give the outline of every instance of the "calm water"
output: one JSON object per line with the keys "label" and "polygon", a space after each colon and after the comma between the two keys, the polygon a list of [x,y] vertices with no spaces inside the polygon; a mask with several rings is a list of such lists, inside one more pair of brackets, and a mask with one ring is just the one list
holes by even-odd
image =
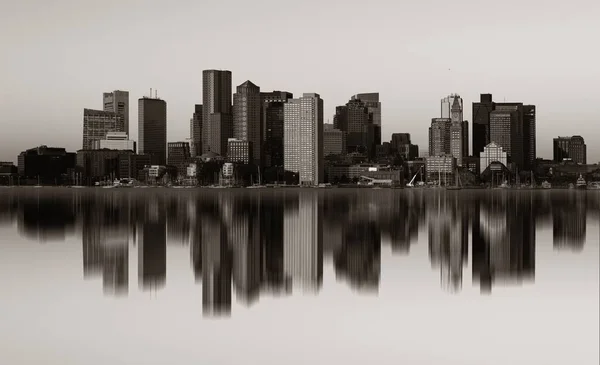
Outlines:
{"label": "calm water", "polygon": [[52,189],[14,188],[0,190],[0,364],[370,364],[598,364],[600,192],[558,191],[316,190]]}

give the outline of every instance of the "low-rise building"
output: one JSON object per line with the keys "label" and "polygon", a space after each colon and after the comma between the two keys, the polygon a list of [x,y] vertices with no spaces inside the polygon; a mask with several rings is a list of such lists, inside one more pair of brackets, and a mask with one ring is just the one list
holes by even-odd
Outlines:
{"label": "low-rise building", "polygon": [[479,174],[483,173],[492,162],[499,162],[508,168],[508,159],[507,152],[504,151],[503,148],[494,142],[490,142],[487,146],[484,147],[484,151],[480,153],[480,167]]}
{"label": "low-rise building", "polygon": [[99,149],[122,150],[124,151],[127,150],[135,152],[136,148],[135,141],[129,140],[128,136],[126,132],[107,132],[105,139],[96,140],[92,140],[92,149],[99,150]]}
{"label": "low-rise building", "polygon": [[358,164],[354,165],[332,165],[327,167],[327,175],[329,183],[340,182],[348,182],[359,178],[363,176],[379,180],[390,180],[394,183],[400,183],[402,179],[402,171],[394,169],[388,166],[372,164]]}
{"label": "low-rise building", "polygon": [[439,185],[454,185],[454,175],[456,171],[456,159],[451,155],[443,155],[441,156],[429,156],[425,158],[426,162],[425,166],[427,182]]}
{"label": "low-rise building", "polygon": [[227,161],[232,163],[236,163],[249,164],[253,161],[253,157],[252,142],[233,138],[229,138],[227,148]]}

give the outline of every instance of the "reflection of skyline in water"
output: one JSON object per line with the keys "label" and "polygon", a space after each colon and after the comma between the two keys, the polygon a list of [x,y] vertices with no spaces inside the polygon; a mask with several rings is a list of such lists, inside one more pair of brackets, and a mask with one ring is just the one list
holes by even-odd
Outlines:
{"label": "reflection of skyline in water", "polygon": [[189,245],[191,276],[202,288],[202,310],[206,316],[230,315],[234,293],[236,302],[249,306],[259,301],[260,297],[288,295],[296,291],[316,295],[322,288],[324,256],[331,258],[336,279],[359,292],[378,293],[381,277],[381,249],[389,243],[392,254],[408,255],[421,230],[426,232],[431,268],[439,272],[442,289],[459,293],[463,284],[463,272],[471,267],[473,283],[489,294],[495,286],[531,282],[535,279],[535,229],[544,226],[552,227],[554,249],[581,251],[585,242],[587,216],[598,218],[599,200],[596,192],[468,191],[323,190],[213,191],[176,192],[165,190],[47,190],[15,189],[5,193],[0,205],[0,224],[9,225],[16,222],[19,234],[30,239],[42,241],[64,240],[68,236],[81,231],[84,279],[101,278],[105,295],[128,295],[130,247],[135,246],[137,254],[138,287],[144,291],[158,291],[166,285],[167,265],[167,245]]}

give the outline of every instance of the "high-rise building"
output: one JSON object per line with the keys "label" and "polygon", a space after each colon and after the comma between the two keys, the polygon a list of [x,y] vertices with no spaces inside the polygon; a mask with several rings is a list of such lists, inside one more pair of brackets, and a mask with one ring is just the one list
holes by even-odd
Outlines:
{"label": "high-rise building", "polygon": [[161,99],[148,97],[143,97],[138,100],[138,127],[139,149],[139,154],[150,154],[153,165],[166,165],[167,141],[167,105],[165,101]]}
{"label": "high-rise building", "polygon": [[489,120],[490,113],[494,110],[495,105],[492,99],[492,94],[480,94],[480,102],[474,102],[472,106],[472,113],[473,133],[472,137],[473,141],[472,143],[473,153],[474,156],[479,156],[479,153],[483,152],[485,146],[490,143]]}
{"label": "high-rise building", "polygon": [[491,142],[494,142],[506,151],[508,158],[508,162],[513,164],[521,170],[525,169],[523,163],[524,159],[522,125],[520,122],[520,110],[519,106],[501,106],[497,104],[496,110],[491,113],[489,117],[490,122],[489,126]]}
{"label": "high-rise building", "polygon": [[288,100],[293,98],[293,94],[285,91],[274,91],[270,92],[260,92],[262,107],[262,142],[263,166],[267,167],[276,166],[283,166],[284,160],[283,141],[284,137],[284,105]]}
{"label": "high-rise building", "polygon": [[184,177],[187,175],[187,168],[189,163],[191,159],[190,146],[188,142],[169,142],[167,146],[168,148],[167,163],[168,165],[176,167],[178,171],[178,175]]}
{"label": "high-rise building", "polygon": [[392,152],[400,156],[403,160],[407,161],[411,161],[419,156],[418,145],[413,145],[411,142],[411,137],[409,133],[393,133],[391,137],[390,147]]}
{"label": "high-rise building", "polygon": [[190,151],[192,157],[200,156],[202,153],[202,130],[203,106],[200,104],[196,104],[194,111],[193,116],[190,121]]}
{"label": "high-rise building", "polygon": [[252,163],[261,166],[262,158],[262,130],[261,116],[262,108],[260,88],[250,81],[247,81],[237,87],[237,91],[233,96],[233,137],[239,140],[251,142],[253,159]]}
{"label": "high-rise building", "polygon": [[323,137],[323,144],[324,156],[333,155],[341,155],[346,153],[346,142],[345,133],[340,130],[334,128],[332,124],[324,124]]}
{"label": "high-rise building", "polygon": [[429,156],[441,156],[446,154],[450,154],[451,143],[451,135],[450,131],[452,123],[451,119],[447,118],[432,118],[431,126],[429,129]]}
{"label": "high-rise building", "polygon": [[535,105],[523,105],[523,134],[524,156],[524,165],[526,170],[533,170],[535,167],[535,163],[537,158],[536,143],[536,109]]}
{"label": "high-rise building", "polygon": [[355,95],[351,99],[357,99],[362,101],[366,106],[368,110],[369,116],[369,125],[371,129],[368,131],[372,145],[371,147],[374,151],[374,146],[381,144],[381,129],[382,125],[381,116],[381,103],[379,100],[379,93],[364,93]]}
{"label": "high-rise building", "polygon": [[284,168],[289,171],[299,174],[299,183],[302,185],[316,185],[324,181],[323,158],[323,101],[317,93],[305,93],[302,97],[295,99],[290,99],[284,106]]}
{"label": "high-rise building", "polygon": [[250,164],[254,161],[253,150],[253,143],[249,141],[233,138],[229,138],[228,142],[227,161],[234,163]]}
{"label": "high-rise building", "polygon": [[107,112],[111,112],[116,113],[123,115],[124,129],[123,131],[129,135],[129,91],[124,91],[116,90],[112,92],[107,92],[103,93],[103,110]]}
{"label": "high-rise building", "polygon": [[569,159],[578,164],[587,164],[587,147],[582,136],[573,136],[571,137],[562,137],[554,138],[553,142],[554,158],[554,162],[561,162]]}
{"label": "high-rise building", "polygon": [[93,141],[105,139],[108,132],[125,132],[124,122],[124,118],[122,114],[89,109],[84,109],[83,120],[83,140],[82,147],[85,151],[93,148]]}
{"label": "high-rise building", "polygon": [[135,152],[136,148],[135,141],[129,140],[128,136],[126,132],[107,132],[105,139],[99,140],[94,140],[92,143],[92,149],[97,150],[101,149],[120,150],[129,150]]}
{"label": "high-rise building", "polygon": [[358,99],[351,99],[346,105],[336,107],[336,113],[334,116],[334,128],[338,129],[346,133],[347,142],[346,140],[347,152],[351,153],[355,152],[369,154],[370,147],[374,148],[373,144],[373,139],[369,140],[369,129],[373,130],[369,126],[369,111],[364,102]]}
{"label": "high-rise building", "polygon": [[204,153],[210,151],[225,157],[227,150],[227,139],[233,136],[232,123],[232,114],[231,71],[222,70],[204,70],[203,75],[202,142],[202,149]]}

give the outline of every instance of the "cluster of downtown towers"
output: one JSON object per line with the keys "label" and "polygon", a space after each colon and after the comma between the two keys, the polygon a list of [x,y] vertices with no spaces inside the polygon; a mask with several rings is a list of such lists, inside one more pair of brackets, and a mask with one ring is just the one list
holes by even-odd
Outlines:
{"label": "cluster of downtown towers", "polygon": [[[204,70],[202,104],[196,105],[190,124],[189,148],[191,157],[220,155],[229,161],[255,165],[261,168],[279,166],[298,175],[300,184],[314,185],[324,181],[324,140],[323,101],[317,93],[306,93],[297,99],[287,91],[261,92],[260,87],[247,80],[238,86],[232,100],[232,73],[225,70]],[[476,159],[490,142],[495,142],[507,154],[509,163],[520,170],[532,170],[536,159],[536,107],[520,103],[495,103],[490,94],[482,94],[479,102],[473,103],[473,117],[472,154]],[[333,127],[344,136],[342,153],[362,154],[369,160],[375,161],[377,146],[382,146],[381,133],[381,105],[378,92],[354,95],[347,104],[336,108]],[[463,102],[459,95],[451,95],[441,100],[441,118],[433,118],[429,132],[429,156],[452,156],[457,166],[464,166],[463,160],[470,156],[468,122],[463,119]],[[165,101],[151,95],[138,99],[138,153],[150,155],[152,164],[167,165],[167,107]],[[114,131],[129,132],[128,92],[104,93],[104,111],[122,116],[121,123],[115,123]],[[84,128],[83,149],[91,149],[93,139],[103,139],[106,137],[90,133],[94,118],[86,118],[84,111]],[[108,131],[104,125],[102,133]]]}

